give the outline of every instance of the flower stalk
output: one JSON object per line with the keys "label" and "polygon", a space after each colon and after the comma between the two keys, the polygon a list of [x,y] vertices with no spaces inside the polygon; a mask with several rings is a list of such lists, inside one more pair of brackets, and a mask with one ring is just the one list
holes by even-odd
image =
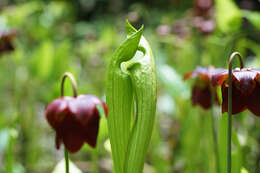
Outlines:
{"label": "flower stalk", "polygon": [[[73,93],[74,97],[77,97],[77,84],[72,74],[68,72],[64,73],[64,74],[62,78],[61,87],[61,97],[64,97],[64,85],[66,78],[69,78],[71,82],[73,90]],[[69,154],[65,146],[64,147],[64,151],[65,163],[65,167],[66,173],[69,173]]]}
{"label": "flower stalk", "polygon": [[232,150],[231,146],[232,132],[232,64],[234,57],[238,57],[240,61],[240,68],[242,69],[244,66],[240,53],[236,52],[234,52],[230,57],[229,61],[228,78],[228,124],[227,147],[227,173],[231,173],[232,167],[232,159],[231,154]]}
{"label": "flower stalk", "polygon": [[219,160],[219,151],[218,147],[217,132],[217,128],[215,123],[214,110],[215,95],[215,91],[213,87],[211,87],[211,105],[212,103],[211,112],[211,124],[213,143],[214,147],[215,159],[216,169],[216,173],[220,173]]}
{"label": "flower stalk", "polygon": [[69,155],[67,150],[64,146],[64,150],[65,164],[65,169],[66,173],[69,173]]}

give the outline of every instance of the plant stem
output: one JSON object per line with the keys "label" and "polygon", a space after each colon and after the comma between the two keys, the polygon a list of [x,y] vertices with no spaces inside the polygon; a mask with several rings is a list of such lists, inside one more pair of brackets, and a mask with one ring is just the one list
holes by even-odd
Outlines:
{"label": "plant stem", "polygon": [[[14,159],[13,155],[14,155],[13,151],[14,149],[15,139],[14,135],[10,134],[8,144],[6,158],[6,172],[8,173],[12,173],[14,171],[13,169],[14,165],[13,167],[14,163]],[[9,133],[11,133],[10,131]]]}
{"label": "plant stem", "polygon": [[211,125],[213,141],[214,148],[216,169],[216,173],[220,173],[219,160],[219,152],[218,147],[217,132],[217,128],[215,123],[214,112],[214,103],[216,98],[215,95],[215,91],[213,87],[211,87],[211,106],[212,104],[211,109],[211,121],[212,125]]}
{"label": "plant stem", "polygon": [[241,55],[237,52],[234,52],[230,57],[229,61],[228,78],[228,133],[227,138],[228,136],[227,143],[227,150],[228,148],[227,155],[227,173],[231,173],[232,164],[231,151],[231,146],[232,128],[232,62],[235,56],[237,55],[240,61],[240,68],[243,68],[243,63]]}
{"label": "plant stem", "polygon": [[213,109],[211,115],[212,131],[213,142],[214,144],[213,143],[214,147],[215,159],[216,165],[216,173],[220,173],[219,162],[219,154],[218,145],[217,134],[216,129],[215,120],[213,112]]}
{"label": "plant stem", "polygon": [[91,172],[94,173],[98,173],[99,172],[99,168],[98,155],[98,151],[94,150],[92,151],[91,152]]}
{"label": "plant stem", "polygon": [[227,143],[227,151],[228,149],[227,156],[227,172],[230,173],[231,173],[231,166],[232,162],[231,153],[231,139],[232,123],[232,71],[231,73],[229,69],[228,85],[229,83],[228,92],[228,133],[227,138],[228,136]]}
{"label": "plant stem", "polygon": [[64,146],[64,150],[65,164],[65,172],[68,173],[69,173],[69,155],[67,150]]}
{"label": "plant stem", "polygon": [[[71,73],[67,72],[65,73],[64,74],[62,78],[61,87],[61,97],[65,96],[64,95],[64,87],[65,79],[68,78],[70,79],[72,85],[74,97],[77,97],[77,84],[74,77]],[[64,147],[65,166],[65,172],[68,173],[69,173],[69,155],[67,150],[65,146]]]}
{"label": "plant stem", "polygon": [[75,79],[71,73],[68,72],[64,73],[64,74],[62,78],[61,87],[61,97],[65,96],[64,95],[64,87],[65,79],[68,77],[70,80],[72,85],[74,97],[77,97],[77,84],[75,80]]}

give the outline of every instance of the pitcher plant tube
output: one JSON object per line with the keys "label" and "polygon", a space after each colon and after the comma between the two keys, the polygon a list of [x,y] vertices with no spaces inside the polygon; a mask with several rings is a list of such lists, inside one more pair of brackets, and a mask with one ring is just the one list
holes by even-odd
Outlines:
{"label": "pitcher plant tube", "polygon": [[107,100],[107,104],[109,108],[108,127],[115,173],[141,173],[143,169],[147,151],[153,129],[154,120],[155,116],[157,91],[156,75],[154,61],[151,49],[148,43],[142,34],[143,32],[143,26],[138,31],[127,22],[126,21],[126,28],[127,38],[115,51],[111,59],[108,71],[106,92]]}
{"label": "pitcher plant tube", "polygon": [[215,68],[212,66],[206,67],[202,67],[198,66],[194,71],[188,73],[184,76],[184,80],[186,80],[190,78],[195,78],[195,84],[193,85],[192,92],[191,100],[193,105],[198,105],[202,108],[206,110],[210,109],[211,107],[211,120],[212,134],[214,147],[216,166],[216,172],[218,173],[220,172],[219,163],[218,141],[217,138],[217,128],[215,122],[213,107],[214,103],[218,105],[220,104],[217,94],[216,88],[212,88],[212,76],[216,73],[223,71],[223,69],[221,68]]}
{"label": "pitcher plant tube", "polygon": [[[79,151],[82,146],[85,142],[94,148],[96,144],[98,133],[100,116],[96,105],[102,105],[107,116],[108,109],[105,103],[97,97],[92,95],[77,95],[77,87],[76,82],[72,74],[67,72],[63,76],[61,84],[61,97],[56,99],[49,104],[46,110],[46,118],[51,127],[55,130],[56,134],[56,148],[59,149],[61,142],[65,144],[64,150],[65,154],[66,166],[66,173],[68,173],[69,169],[68,151],[72,153]],[[73,89],[74,97],[66,96],[64,98],[64,83],[66,78],[69,78],[72,84]]]}

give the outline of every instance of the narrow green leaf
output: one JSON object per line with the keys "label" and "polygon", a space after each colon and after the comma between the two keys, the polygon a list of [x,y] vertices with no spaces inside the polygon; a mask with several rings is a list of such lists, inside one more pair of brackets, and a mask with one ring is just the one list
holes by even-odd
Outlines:
{"label": "narrow green leaf", "polygon": [[218,138],[219,144],[219,153],[220,153],[219,157],[220,161],[220,167],[221,173],[226,173],[227,167],[227,129],[228,117],[226,113],[222,115],[221,115],[219,127],[219,140]]}

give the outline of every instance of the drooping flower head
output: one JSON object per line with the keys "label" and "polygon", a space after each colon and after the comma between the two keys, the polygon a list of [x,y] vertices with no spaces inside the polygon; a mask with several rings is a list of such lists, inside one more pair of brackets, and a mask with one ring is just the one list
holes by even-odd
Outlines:
{"label": "drooping flower head", "polygon": [[[236,114],[243,111],[247,109],[251,111],[254,115],[260,116],[260,100],[259,102],[260,95],[260,69],[246,68],[237,68],[233,70],[232,71],[232,114]],[[222,93],[222,101],[223,99],[222,107],[222,113],[227,112],[228,110],[228,70],[224,70],[212,76],[212,82],[213,86],[220,85],[221,85]]]}
{"label": "drooping flower head", "polygon": [[98,133],[100,116],[96,105],[102,105],[107,116],[107,108],[104,102],[97,97],[92,95],[80,95],[76,97],[63,97],[56,99],[49,104],[46,111],[46,117],[48,121],[51,126],[56,132],[56,147],[58,150],[62,141],[69,152],[77,152],[82,146],[85,141],[92,147],[96,146],[97,137]]}
{"label": "drooping flower head", "polygon": [[192,104],[195,105],[199,105],[203,108],[205,109],[209,109],[212,105],[212,92],[214,93],[215,101],[218,105],[219,103],[217,96],[216,90],[212,90],[211,83],[211,76],[217,72],[224,70],[222,69],[215,69],[215,68],[211,66],[209,67],[198,67],[193,71],[188,73],[184,76],[184,80],[188,79],[189,78],[196,78],[196,81],[193,87],[192,92]]}

